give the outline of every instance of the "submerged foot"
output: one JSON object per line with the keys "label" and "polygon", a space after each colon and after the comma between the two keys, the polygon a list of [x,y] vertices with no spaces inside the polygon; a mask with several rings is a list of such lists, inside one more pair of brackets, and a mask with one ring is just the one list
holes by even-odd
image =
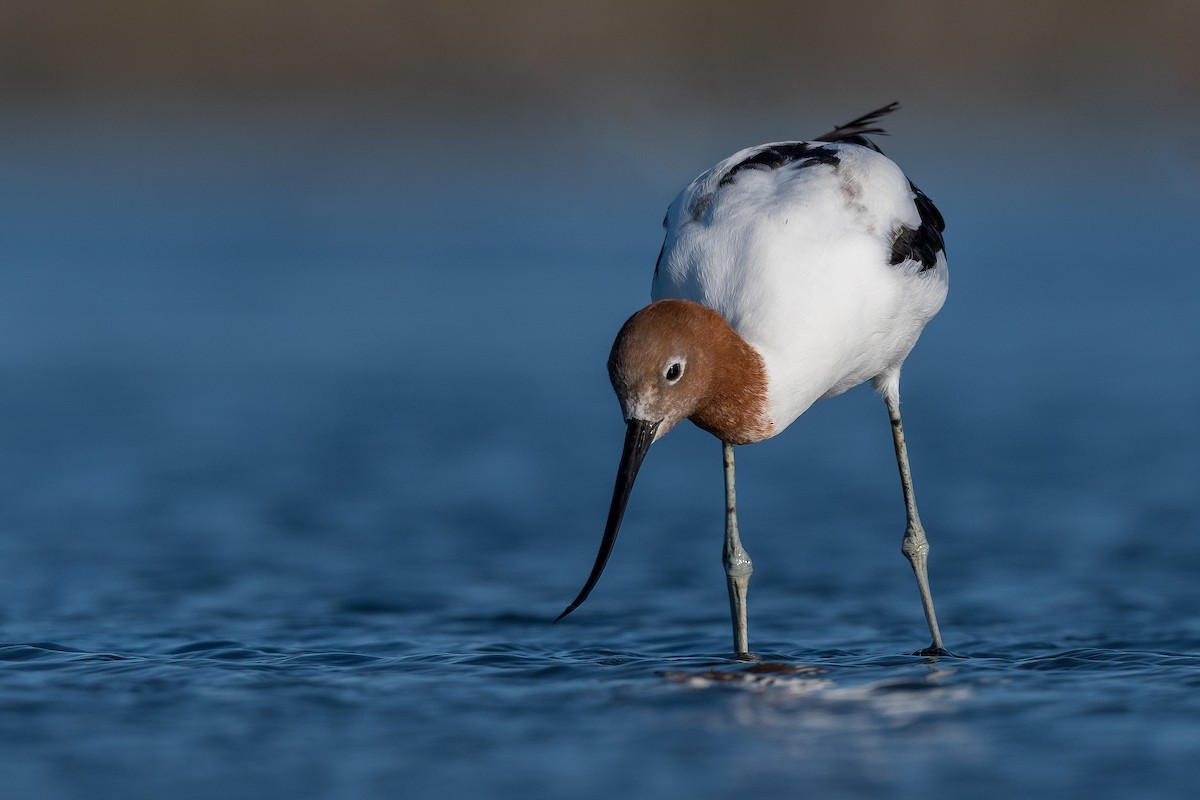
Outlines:
{"label": "submerged foot", "polygon": [[942,657],[956,658],[956,656],[940,646],[931,644],[931,646],[910,654],[916,656],[929,657],[933,658]]}

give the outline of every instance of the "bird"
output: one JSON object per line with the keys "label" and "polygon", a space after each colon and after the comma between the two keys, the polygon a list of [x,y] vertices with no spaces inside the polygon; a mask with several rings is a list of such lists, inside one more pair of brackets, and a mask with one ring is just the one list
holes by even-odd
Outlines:
{"label": "bird", "polygon": [[730,601],[735,657],[749,659],[746,598],[753,564],[741,541],[736,512],[734,446],[757,443],[780,434],[816,401],[833,397],[869,380],[886,403],[907,517],[900,549],[913,569],[932,642],[914,655],[945,656],[928,580],[928,540],[918,512],[900,410],[900,369],[927,323],[941,308],[949,291],[943,217],[934,204],[869,137],[887,134],[878,121],[900,107],[895,101],[810,140],[768,143],[739,151],[697,177],[674,198],[664,219],[665,237],[654,269],[650,304],[633,314],[618,331],[606,366],[627,427],[600,550],[584,587],[556,622],[578,608],[594,589],[611,555],[637,474],[651,445],[686,418],[722,442],[726,508],[723,560]]}

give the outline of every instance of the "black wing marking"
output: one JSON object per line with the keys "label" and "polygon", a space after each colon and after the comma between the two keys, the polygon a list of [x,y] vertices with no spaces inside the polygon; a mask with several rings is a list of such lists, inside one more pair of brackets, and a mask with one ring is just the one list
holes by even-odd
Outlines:
{"label": "black wing marking", "polygon": [[737,174],[747,169],[761,168],[770,170],[804,161],[797,166],[807,166],[818,164],[838,165],[840,160],[836,150],[817,143],[809,142],[789,142],[767,146],[730,168],[719,182],[718,188],[733,182]]}
{"label": "black wing marking", "polygon": [[921,262],[921,273],[936,266],[937,255],[945,250],[943,234],[945,227],[944,219],[931,200],[910,181],[909,185],[914,194],[914,200],[920,219],[920,224],[916,229],[902,226],[898,229],[893,238],[890,265],[897,265],[909,260]]}
{"label": "black wing marking", "polygon": [[[836,149],[818,142],[785,142],[762,147],[746,158],[728,169],[722,176],[718,182],[717,190],[734,183],[738,175],[748,170],[772,170],[788,166],[803,168],[820,164],[828,165],[835,168],[841,163]],[[713,199],[713,192],[708,192],[694,199],[688,211],[692,219],[699,219],[704,213]]]}

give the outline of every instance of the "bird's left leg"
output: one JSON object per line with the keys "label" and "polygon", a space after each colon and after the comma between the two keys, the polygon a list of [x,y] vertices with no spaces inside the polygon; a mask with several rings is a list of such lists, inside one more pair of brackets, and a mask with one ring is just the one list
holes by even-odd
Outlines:
{"label": "bird's left leg", "polygon": [[723,564],[726,571],[732,619],[735,656],[739,658],[749,658],[747,624],[746,601],[749,580],[753,570],[751,559],[741,544],[736,517],[735,483],[733,446],[723,441],[723,454],[726,508],[726,525],[723,558]]}
{"label": "bird's left leg", "polygon": [[932,638],[931,646],[915,655],[950,655],[943,647],[930,590],[927,571],[929,545],[918,514],[903,428],[900,415],[898,392],[894,389],[884,392],[891,424],[896,454],[907,513],[907,524],[901,550],[911,563],[917,581],[923,607]]}

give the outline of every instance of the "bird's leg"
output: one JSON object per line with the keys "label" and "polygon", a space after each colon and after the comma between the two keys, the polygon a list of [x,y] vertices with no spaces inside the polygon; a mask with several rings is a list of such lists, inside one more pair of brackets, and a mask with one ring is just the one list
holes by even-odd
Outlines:
{"label": "bird's leg", "polygon": [[726,511],[726,523],[723,558],[723,563],[727,578],[731,610],[735,655],[739,658],[749,658],[747,626],[746,600],[749,580],[753,570],[751,559],[740,542],[736,514],[734,463],[733,445],[723,442],[723,453]]}
{"label": "bird's leg", "polygon": [[895,449],[907,513],[907,525],[902,544],[901,550],[911,563],[917,582],[925,615],[932,635],[932,642],[929,648],[920,651],[915,655],[949,655],[943,647],[930,590],[927,572],[929,545],[918,513],[899,407],[899,400],[895,392],[886,392],[885,398],[891,423]]}

